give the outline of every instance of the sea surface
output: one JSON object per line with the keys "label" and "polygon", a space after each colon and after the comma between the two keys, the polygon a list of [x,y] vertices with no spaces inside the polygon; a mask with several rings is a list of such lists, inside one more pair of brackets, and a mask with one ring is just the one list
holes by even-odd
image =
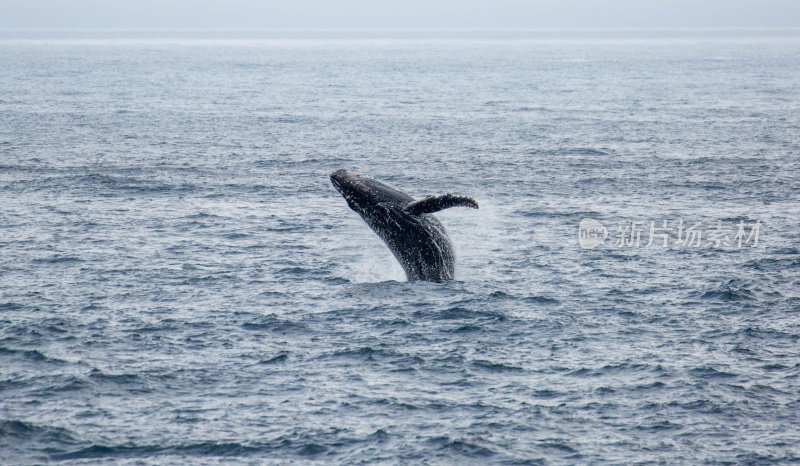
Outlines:
{"label": "sea surface", "polygon": [[[659,31],[0,31],[0,464],[117,464],[764,464],[800,461],[800,30]],[[383,181],[416,197],[449,192],[475,197],[481,209],[451,209],[436,214],[446,227],[458,254],[456,280],[445,283],[408,282],[389,250],[332,188],[328,176],[340,167]],[[578,226],[584,218],[607,229],[605,243],[582,248]]]}

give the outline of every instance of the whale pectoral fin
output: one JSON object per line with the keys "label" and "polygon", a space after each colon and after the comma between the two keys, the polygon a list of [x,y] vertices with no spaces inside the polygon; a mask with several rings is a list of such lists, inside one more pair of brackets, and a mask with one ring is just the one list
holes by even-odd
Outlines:
{"label": "whale pectoral fin", "polygon": [[455,195],[448,193],[443,195],[433,196],[430,195],[422,199],[410,203],[403,209],[408,213],[412,215],[417,215],[437,212],[452,207],[460,206],[478,209],[478,205],[477,201],[471,197]]}

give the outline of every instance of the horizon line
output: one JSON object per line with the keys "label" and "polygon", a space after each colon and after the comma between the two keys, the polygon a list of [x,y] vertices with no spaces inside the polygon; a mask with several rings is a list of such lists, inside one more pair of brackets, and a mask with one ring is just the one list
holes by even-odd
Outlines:
{"label": "horizon line", "polygon": [[414,27],[391,27],[379,26],[377,27],[266,27],[262,28],[242,27],[218,27],[209,28],[203,27],[0,27],[0,31],[174,31],[197,32],[222,32],[245,31],[249,32],[336,31],[461,31],[488,31],[542,32],[561,31],[719,31],[742,30],[795,30],[800,31],[800,26],[708,26],[692,27],[680,26],[670,27],[666,26],[650,27],[646,26],[638,27],[534,27],[530,28],[514,27]]}

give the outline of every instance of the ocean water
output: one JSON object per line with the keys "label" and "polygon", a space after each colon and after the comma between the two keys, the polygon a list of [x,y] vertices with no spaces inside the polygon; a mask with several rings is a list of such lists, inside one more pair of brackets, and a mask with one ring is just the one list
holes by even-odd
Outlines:
{"label": "ocean water", "polygon": [[[800,460],[800,30],[729,31],[285,31],[281,32],[1,31],[0,45],[0,464],[141,464],[385,463],[390,464],[768,464]],[[458,252],[456,280],[442,284],[407,282],[391,253],[333,189],[327,176],[340,167],[381,180],[415,196],[451,192],[476,197],[481,209],[452,209],[439,213]],[[580,246],[579,223],[592,218],[607,229],[607,241],[591,249]],[[700,244],[677,237],[696,224]]]}

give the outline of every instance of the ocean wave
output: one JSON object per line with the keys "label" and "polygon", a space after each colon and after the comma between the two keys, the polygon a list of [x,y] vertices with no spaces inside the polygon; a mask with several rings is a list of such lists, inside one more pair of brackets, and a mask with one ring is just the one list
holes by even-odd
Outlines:
{"label": "ocean wave", "polygon": [[45,363],[60,365],[65,365],[70,363],[62,359],[48,356],[37,350],[14,349],[5,347],[0,347],[0,357],[14,357],[24,361],[33,362],[38,364]]}
{"label": "ocean wave", "polygon": [[309,331],[308,327],[301,323],[294,321],[280,318],[273,314],[269,314],[248,322],[241,323],[241,327],[247,330],[256,331],[268,331],[281,334],[292,333],[305,333]]}
{"label": "ocean wave", "polygon": [[317,433],[294,433],[280,436],[270,440],[258,442],[214,441],[202,441],[190,443],[170,445],[147,444],[143,445],[132,444],[114,445],[95,443],[77,449],[67,450],[63,448],[49,448],[49,459],[56,461],[95,459],[164,459],[174,457],[179,459],[224,458],[256,458],[263,460],[270,458],[283,461],[290,459],[317,458],[325,455],[330,452],[350,449],[358,446],[384,443],[390,435],[380,429],[361,437],[350,436],[345,432],[336,431]]}

